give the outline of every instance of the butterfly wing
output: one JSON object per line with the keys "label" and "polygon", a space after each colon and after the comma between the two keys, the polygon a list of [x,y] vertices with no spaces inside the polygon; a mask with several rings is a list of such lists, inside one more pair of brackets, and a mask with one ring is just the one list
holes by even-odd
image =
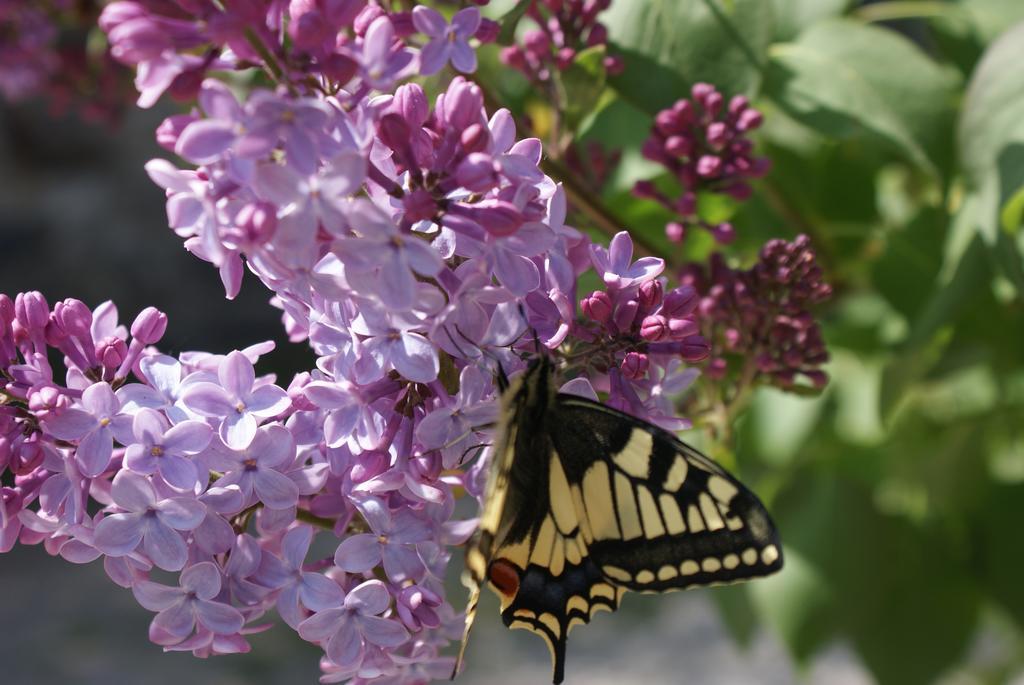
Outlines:
{"label": "butterfly wing", "polygon": [[782,550],[774,524],[758,498],[716,463],[662,429],[601,404],[573,396],[561,395],[554,406],[551,439],[559,457],[581,521],[590,559],[601,569],[604,579],[621,588],[644,592],[656,592],[744,580],[773,573],[782,567]]}
{"label": "butterfly wing", "polygon": [[481,585],[487,582],[499,597],[503,621],[511,628],[525,628],[543,637],[552,654],[554,683],[563,681],[567,634],[573,626],[589,622],[598,610],[616,610],[625,591],[657,592],[736,581],[772,573],[782,566],[781,549],[773,523],[757,498],[717,464],[662,429],[595,402],[551,391],[551,366],[544,362],[532,365],[503,397],[502,420],[478,535],[468,549],[466,581],[471,590],[466,636],[475,611]]}

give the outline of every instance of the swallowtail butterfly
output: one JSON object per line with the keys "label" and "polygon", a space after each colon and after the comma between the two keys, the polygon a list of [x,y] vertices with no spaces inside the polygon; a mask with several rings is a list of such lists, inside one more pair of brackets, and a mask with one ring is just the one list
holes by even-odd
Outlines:
{"label": "swallowtail butterfly", "polygon": [[483,584],[488,583],[500,600],[502,621],[510,628],[525,628],[543,637],[553,656],[553,683],[563,682],[568,632],[574,625],[588,623],[598,610],[616,611],[626,591],[661,592],[738,581],[772,573],[782,568],[782,550],[775,527],[758,498],[716,463],[665,430],[594,401],[556,392],[552,361],[540,356],[502,392],[502,413],[478,531],[468,547],[464,580],[470,590],[464,635],[455,673],[461,664]]}

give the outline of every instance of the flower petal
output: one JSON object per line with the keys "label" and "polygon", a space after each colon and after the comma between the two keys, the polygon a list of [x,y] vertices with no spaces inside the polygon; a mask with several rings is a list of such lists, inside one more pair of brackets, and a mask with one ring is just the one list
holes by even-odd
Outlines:
{"label": "flower petal", "polygon": [[255,381],[255,371],[252,363],[242,352],[235,350],[227,355],[218,369],[218,379],[220,384],[231,397],[240,400],[248,397]]}
{"label": "flower petal", "polygon": [[364,638],[368,641],[381,647],[390,648],[396,647],[404,643],[408,638],[408,632],[398,621],[372,616],[361,616],[358,621],[361,625]]}
{"label": "flower petal", "polygon": [[391,596],[383,582],[376,580],[369,580],[352,589],[346,597],[344,603],[346,608],[365,615],[377,615],[383,613],[390,604]]}
{"label": "flower petal", "polygon": [[260,468],[256,473],[254,479],[254,488],[260,500],[270,509],[287,509],[296,505],[299,494],[297,484],[286,476],[274,470]]}
{"label": "flower petal", "polygon": [[149,519],[147,524],[143,539],[143,547],[147,556],[160,568],[167,571],[180,571],[184,566],[187,559],[187,548],[179,533],[156,519]]}
{"label": "flower petal", "polygon": [[186,497],[176,497],[164,500],[155,505],[158,519],[166,525],[178,530],[191,530],[200,525],[207,512],[205,505],[197,500]]}
{"label": "flower petal", "polygon": [[132,586],[132,592],[139,604],[149,611],[162,611],[182,599],[183,594],[181,589],[177,587],[172,587],[148,581],[139,581]]}
{"label": "flower petal", "polygon": [[313,642],[319,642],[333,635],[346,618],[347,612],[339,607],[321,611],[301,622],[298,628],[298,632],[302,639]]}
{"label": "flower petal", "polygon": [[247,412],[241,414],[233,412],[226,416],[220,427],[219,435],[226,445],[232,449],[243,450],[249,447],[255,437],[258,425],[255,417]]}
{"label": "flower petal", "polygon": [[127,470],[121,470],[114,477],[111,489],[111,497],[118,506],[131,512],[143,512],[156,504],[156,494],[150,481],[145,477]]}
{"label": "flower petal", "polygon": [[368,571],[381,562],[381,546],[375,535],[367,534],[356,534],[342,541],[335,552],[334,559],[336,565],[347,572],[356,573]]}
{"label": "flower petal", "polygon": [[233,607],[224,603],[205,600],[198,600],[195,604],[195,616],[199,623],[206,628],[215,633],[223,635],[231,635],[239,632],[246,621],[241,613]]}
{"label": "flower petal", "polygon": [[105,554],[112,556],[124,556],[134,551],[142,540],[145,527],[140,514],[116,514],[105,517],[97,524],[94,535],[94,546]]}
{"label": "flower petal", "polygon": [[214,597],[220,592],[222,581],[220,572],[214,563],[208,561],[195,564],[182,571],[180,578],[180,584],[183,590],[194,594],[201,599],[210,599]]}
{"label": "flower petal", "polygon": [[205,422],[190,420],[179,423],[171,428],[163,435],[163,445],[166,451],[187,454],[194,454],[200,452],[208,446],[213,436],[212,430]]}

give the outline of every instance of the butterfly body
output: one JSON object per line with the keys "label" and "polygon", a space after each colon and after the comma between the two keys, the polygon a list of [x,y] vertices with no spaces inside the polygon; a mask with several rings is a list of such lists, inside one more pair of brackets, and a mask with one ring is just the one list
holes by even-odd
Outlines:
{"label": "butterfly body", "polygon": [[766,510],[752,493],[714,462],[660,428],[593,401],[556,392],[552,361],[539,357],[502,394],[502,414],[478,532],[468,549],[466,581],[471,590],[466,629],[468,635],[482,584],[487,583],[499,597],[503,621],[508,627],[529,629],[544,638],[552,653],[555,684],[563,681],[567,635],[572,626],[588,622],[598,610],[616,610],[625,591],[658,592],[736,581],[769,574],[782,567],[781,545]]}

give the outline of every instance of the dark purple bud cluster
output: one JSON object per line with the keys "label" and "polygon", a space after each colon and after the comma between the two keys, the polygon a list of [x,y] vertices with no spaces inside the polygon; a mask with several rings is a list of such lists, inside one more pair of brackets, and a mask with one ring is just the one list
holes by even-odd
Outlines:
{"label": "dark purple bud cluster", "polygon": [[73,109],[86,121],[115,122],[134,93],[130,72],[116,63],[108,51],[93,50],[88,37],[103,4],[97,0],[82,0],[78,2],[63,1],[42,3],[0,1],[0,97],[15,103],[33,97],[45,97],[54,116]]}
{"label": "dark purple bud cluster", "polygon": [[829,359],[819,326],[809,309],[831,297],[832,287],[825,282],[808,237],[801,234],[792,242],[777,239],[770,241],[762,248],[758,262],[749,270],[730,269],[720,254],[713,255],[707,270],[696,263],[687,267],[681,280],[693,284],[703,295],[700,312],[705,334],[712,340],[713,357],[706,372],[711,378],[721,379],[731,370],[747,376],[746,382],[757,376],[782,388],[792,387],[802,375],[816,388],[823,388],[829,377],[820,367]]}
{"label": "dark purple bud cluster", "polygon": [[[612,0],[533,0],[526,14],[539,26],[525,33],[521,44],[508,47],[502,51],[501,58],[504,63],[520,71],[533,82],[546,82],[551,80],[552,69],[560,71],[570,67],[579,51],[593,46],[607,44],[608,30],[596,17],[610,6]],[[604,58],[604,67],[609,74],[620,74],[624,65],[621,57],[609,55]]]}
{"label": "dark purple bud cluster", "polygon": [[764,175],[770,167],[769,159],[754,157],[752,141],[746,136],[761,125],[763,117],[743,96],[735,96],[726,104],[724,96],[710,84],[698,83],[693,86],[690,99],[682,99],[656,115],[651,135],[645,143],[642,152],[646,158],[664,165],[679,182],[683,192],[676,198],[669,197],[649,181],[640,181],[633,187],[636,196],[655,200],[680,216],[680,220],[666,225],[666,235],[674,242],[681,242],[688,228],[695,226],[711,231],[719,243],[730,243],[735,235],[731,223],[724,222],[713,225],[701,219],[698,210],[698,194],[702,192],[725,194],[739,201],[748,199],[752,191],[747,181]]}

